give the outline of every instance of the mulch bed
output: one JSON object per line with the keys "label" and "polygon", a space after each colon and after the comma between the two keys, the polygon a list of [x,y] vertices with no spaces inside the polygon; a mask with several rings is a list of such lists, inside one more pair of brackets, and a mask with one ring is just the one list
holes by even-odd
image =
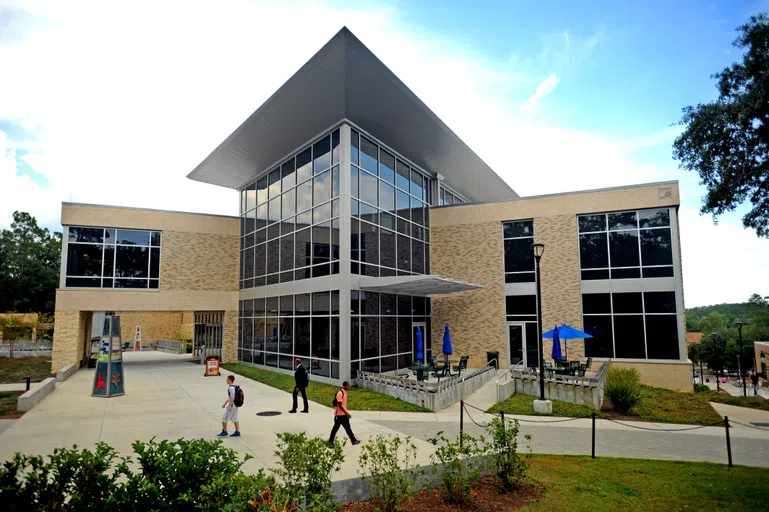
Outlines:
{"label": "mulch bed", "polygon": [[[411,501],[402,505],[402,511],[407,512],[422,512],[426,510],[433,512],[456,512],[460,511],[479,512],[486,511],[504,512],[516,510],[528,505],[541,497],[541,492],[539,488],[532,485],[526,485],[512,494],[500,494],[492,476],[484,476],[476,483],[470,503],[462,507],[444,503],[439,487],[418,492]],[[345,505],[340,508],[340,512],[375,512],[375,506],[369,502],[357,502]]]}
{"label": "mulch bed", "polygon": [[25,392],[21,391],[13,391],[11,392],[0,392],[0,419],[18,419],[25,413],[16,410],[17,398]]}

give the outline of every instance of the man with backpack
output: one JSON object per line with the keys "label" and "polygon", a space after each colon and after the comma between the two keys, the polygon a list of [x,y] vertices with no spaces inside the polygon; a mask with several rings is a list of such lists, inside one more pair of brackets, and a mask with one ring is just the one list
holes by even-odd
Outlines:
{"label": "man with backpack", "polygon": [[[243,404],[244,398],[244,393],[240,387],[234,385],[235,375],[229,375],[226,380],[228,385],[227,394],[227,398],[222,406],[223,410],[222,417],[222,431],[216,436],[221,437],[240,437],[238,413],[239,409]],[[234,422],[235,431],[229,436],[227,429],[228,420]]]}
{"label": "man with backpack", "polygon": [[304,409],[300,412],[305,413],[309,412],[307,395],[306,394],[306,389],[309,384],[309,374],[303,366],[300,358],[295,358],[295,388],[293,391],[293,406],[289,413],[296,413],[298,404],[298,395],[300,391],[303,399]]}
{"label": "man with backpack", "polygon": [[331,432],[328,444],[333,446],[335,437],[340,427],[344,428],[353,445],[360,444],[360,441],[356,439],[350,425],[350,421],[351,415],[347,408],[347,398],[350,387],[349,382],[345,381],[333,400],[332,404],[335,408],[334,415],[334,425]]}

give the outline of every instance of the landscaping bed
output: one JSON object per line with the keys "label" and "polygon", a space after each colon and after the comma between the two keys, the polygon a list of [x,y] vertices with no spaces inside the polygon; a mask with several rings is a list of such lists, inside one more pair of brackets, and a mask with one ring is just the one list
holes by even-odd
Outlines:
{"label": "landscaping bed", "polygon": [[22,391],[12,391],[10,392],[0,392],[0,419],[19,419],[24,413],[16,410],[18,397],[25,393]]}
{"label": "landscaping bed", "polygon": [[25,376],[31,376],[31,382],[39,382],[51,376],[51,361],[50,357],[36,357],[14,358],[4,357],[0,359],[0,384],[21,383],[25,382]]}
{"label": "landscaping bed", "polygon": [[[449,504],[442,500],[440,487],[420,491],[408,502],[401,505],[401,512],[421,512],[427,509],[433,512],[478,511],[476,512],[495,511],[504,512],[521,509],[542,497],[542,491],[537,485],[525,485],[516,492],[508,494],[500,493],[493,477],[489,475],[480,478],[474,486],[472,502],[468,505],[460,506]],[[358,502],[345,505],[340,508],[339,512],[375,512],[376,508],[372,502]]]}
{"label": "landscaping bed", "polygon": [[[352,411],[389,411],[412,412],[429,412],[427,409],[417,406],[394,397],[366,389],[356,387],[351,389],[348,400],[348,408]],[[291,393],[295,388],[294,376],[236,363],[227,363],[222,365],[222,368],[233,372],[258,382]],[[312,381],[306,391],[309,400],[320,404],[329,407],[339,389],[337,386]]]}
{"label": "landscaping bed", "polygon": [[[488,410],[489,413],[498,414],[503,410],[506,414],[521,415],[541,415],[533,411],[533,400],[538,397],[516,393],[504,401],[496,404]],[[558,400],[552,400],[553,406],[553,411],[552,416],[569,417],[590,417],[594,409],[587,406]],[[604,412],[597,411],[597,417],[602,418],[608,418],[610,415]]]}

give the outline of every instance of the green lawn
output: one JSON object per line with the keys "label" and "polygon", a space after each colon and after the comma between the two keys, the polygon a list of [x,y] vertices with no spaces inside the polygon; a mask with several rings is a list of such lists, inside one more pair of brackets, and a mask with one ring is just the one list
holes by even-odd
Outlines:
{"label": "green lawn", "polygon": [[[506,414],[525,415],[539,415],[533,411],[533,400],[537,397],[517,393],[504,401],[496,404],[487,411],[490,413],[497,414],[503,410]],[[593,409],[587,406],[575,404],[558,400],[553,400],[553,416],[572,417],[590,417]],[[597,412],[597,417],[609,417],[609,415],[601,412]]]}
{"label": "green lawn", "polygon": [[765,510],[769,501],[769,479],[766,475],[766,469],[738,466],[730,469],[724,465],[696,462],[655,461],[636,459],[604,458],[593,459],[582,456],[534,456],[530,459],[531,467],[529,478],[543,489],[543,498],[522,510],[543,511],[636,511],[659,510],[663,511],[684,510]]}
{"label": "green lawn", "polygon": [[39,382],[51,376],[51,361],[50,357],[40,357],[8,358],[0,358],[0,384],[13,383],[23,383],[26,376],[32,376],[31,382]]}
{"label": "green lawn", "polygon": [[[355,387],[351,389],[348,398],[348,408],[352,411],[390,411],[413,412],[430,412],[426,409],[409,403],[394,397],[369,390]],[[294,376],[236,363],[228,363],[221,366],[226,369],[272,387],[288,392],[292,392],[294,388]],[[340,387],[318,382],[312,382],[307,389],[308,400],[330,407],[336,393]]]}
{"label": "green lawn", "polygon": [[711,402],[715,402],[735,406],[737,406],[769,411],[769,400],[759,396],[735,396],[727,395],[713,391],[706,391],[708,392],[697,393],[697,395],[702,397]]}
{"label": "green lawn", "polygon": [[11,417],[15,417],[21,414],[16,411],[16,407],[18,398],[23,392],[0,392],[0,417],[6,416]]}

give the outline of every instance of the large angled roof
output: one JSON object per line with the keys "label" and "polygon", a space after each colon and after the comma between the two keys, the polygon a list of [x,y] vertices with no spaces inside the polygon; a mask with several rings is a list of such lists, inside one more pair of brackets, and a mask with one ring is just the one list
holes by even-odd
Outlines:
{"label": "large angled roof", "polygon": [[238,188],[326,129],[344,119],[351,121],[425,170],[442,174],[450,185],[473,202],[501,201],[519,198],[517,194],[444,123],[392,72],[346,28],[342,29],[201,163],[187,177],[191,179],[231,188]]}

